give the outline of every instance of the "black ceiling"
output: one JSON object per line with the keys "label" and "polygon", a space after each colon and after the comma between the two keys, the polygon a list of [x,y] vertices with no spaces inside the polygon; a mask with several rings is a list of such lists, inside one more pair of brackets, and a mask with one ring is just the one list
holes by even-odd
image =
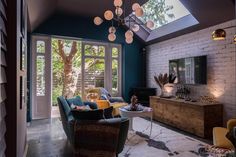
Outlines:
{"label": "black ceiling", "polygon": [[[28,4],[29,16],[29,21],[30,19],[29,25],[32,32],[36,28],[54,13],[57,12],[61,12],[67,14],[71,14],[75,15],[92,17],[97,16],[103,16],[104,11],[108,9],[113,9],[113,0],[53,0],[27,0]],[[164,36],[153,40],[148,42],[147,44],[150,44],[161,41],[176,37],[187,33],[195,31],[230,20],[235,19],[235,0],[180,0],[184,5],[190,12],[199,22],[199,24],[177,32],[170,34]],[[126,5],[126,11],[129,12],[131,11],[131,6],[134,2],[138,2],[141,4],[145,3],[148,0],[124,0]]]}

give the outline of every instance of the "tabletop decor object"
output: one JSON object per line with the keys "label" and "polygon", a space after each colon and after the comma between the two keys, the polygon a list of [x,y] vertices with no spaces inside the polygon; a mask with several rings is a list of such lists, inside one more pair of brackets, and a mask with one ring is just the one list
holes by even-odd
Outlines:
{"label": "tabletop decor object", "polygon": [[169,84],[169,77],[167,73],[164,74],[160,73],[159,75],[155,75],[154,78],[155,81],[158,86],[160,87],[161,91],[160,97],[163,97],[164,95],[164,87],[168,82]]}

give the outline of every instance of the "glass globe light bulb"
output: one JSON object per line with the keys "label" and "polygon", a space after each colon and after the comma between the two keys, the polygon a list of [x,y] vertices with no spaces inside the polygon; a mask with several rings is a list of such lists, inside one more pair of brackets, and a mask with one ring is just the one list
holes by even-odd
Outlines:
{"label": "glass globe light bulb", "polygon": [[129,38],[133,37],[133,32],[131,30],[127,30],[129,31],[126,31],[125,36],[125,38]]}
{"label": "glass globe light bulb", "polygon": [[111,41],[115,41],[116,37],[117,36],[113,33],[110,33],[108,36],[108,40]]}
{"label": "glass globe light bulb", "polygon": [[136,9],[140,8],[140,5],[138,3],[134,3],[132,6],[132,10],[135,11],[136,11]]}
{"label": "glass globe light bulb", "polygon": [[139,9],[138,7],[135,11],[135,15],[138,17],[144,16],[143,15],[144,13],[142,8],[140,7]]}
{"label": "glass globe light bulb", "polygon": [[116,28],[112,26],[110,27],[109,28],[109,33],[115,33],[116,32]]}
{"label": "glass globe light bulb", "polygon": [[150,20],[148,20],[146,24],[146,26],[150,29],[152,29],[154,26],[154,22]]}
{"label": "glass globe light bulb", "polygon": [[123,13],[123,9],[119,7],[117,8],[116,8],[115,12],[117,16],[121,16]]}
{"label": "glass globe light bulb", "polygon": [[114,6],[117,7],[121,7],[123,3],[123,1],[121,0],[114,0]]}
{"label": "glass globe light bulb", "polygon": [[97,16],[97,17],[94,18],[94,24],[96,25],[100,25],[103,21],[101,18]]}
{"label": "glass globe light bulb", "polygon": [[112,20],[113,18],[113,14],[111,10],[107,10],[106,12],[105,10],[104,17],[106,20]]}
{"label": "glass globe light bulb", "polygon": [[133,42],[133,38],[126,38],[126,43],[131,44]]}
{"label": "glass globe light bulb", "polygon": [[134,24],[132,27],[132,29],[134,32],[138,32],[140,28],[140,27],[138,24]]}

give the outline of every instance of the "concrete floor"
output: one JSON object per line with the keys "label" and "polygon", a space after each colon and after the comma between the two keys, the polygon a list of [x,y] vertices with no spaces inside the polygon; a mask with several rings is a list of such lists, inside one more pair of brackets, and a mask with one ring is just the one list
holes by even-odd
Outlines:
{"label": "concrete floor", "polygon": [[38,120],[34,120],[28,128],[27,130],[28,150],[27,157],[71,157],[73,156],[73,152],[71,147],[64,132],[62,127],[61,122],[58,118],[54,118],[52,119]]}

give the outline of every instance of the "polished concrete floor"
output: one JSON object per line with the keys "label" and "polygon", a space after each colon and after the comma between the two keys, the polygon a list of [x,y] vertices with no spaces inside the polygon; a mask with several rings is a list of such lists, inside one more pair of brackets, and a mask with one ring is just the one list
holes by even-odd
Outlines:
{"label": "polished concrete floor", "polygon": [[28,150],[27,157],[71,157],[73,156],[73,152],[71,147],[67,140],[66,136],[62,128],[61,121],[57,118],[53,118],[55,119],[47,120],[49,119],[41,120],[36,120],[31,123],[30,128],[29,126],[27,130]]}
{"label": "polished concrete floor", "polygon": [[[70,145],[67,140],[67,138],[62,127],[61,121],[57,117],[52,119],[36,120],[32,121],[30,126],[29,126],[27,130],[28,150],[27,157],[73,157],[73,151]],[[202,139],[188,133],[181,131],[177,129],[158,122],[154,121],[154,123],[158,123],[158,125],[163,126],[167,128],[175,131],[189,136],[209,144],[212,142],[210,140]]]}

